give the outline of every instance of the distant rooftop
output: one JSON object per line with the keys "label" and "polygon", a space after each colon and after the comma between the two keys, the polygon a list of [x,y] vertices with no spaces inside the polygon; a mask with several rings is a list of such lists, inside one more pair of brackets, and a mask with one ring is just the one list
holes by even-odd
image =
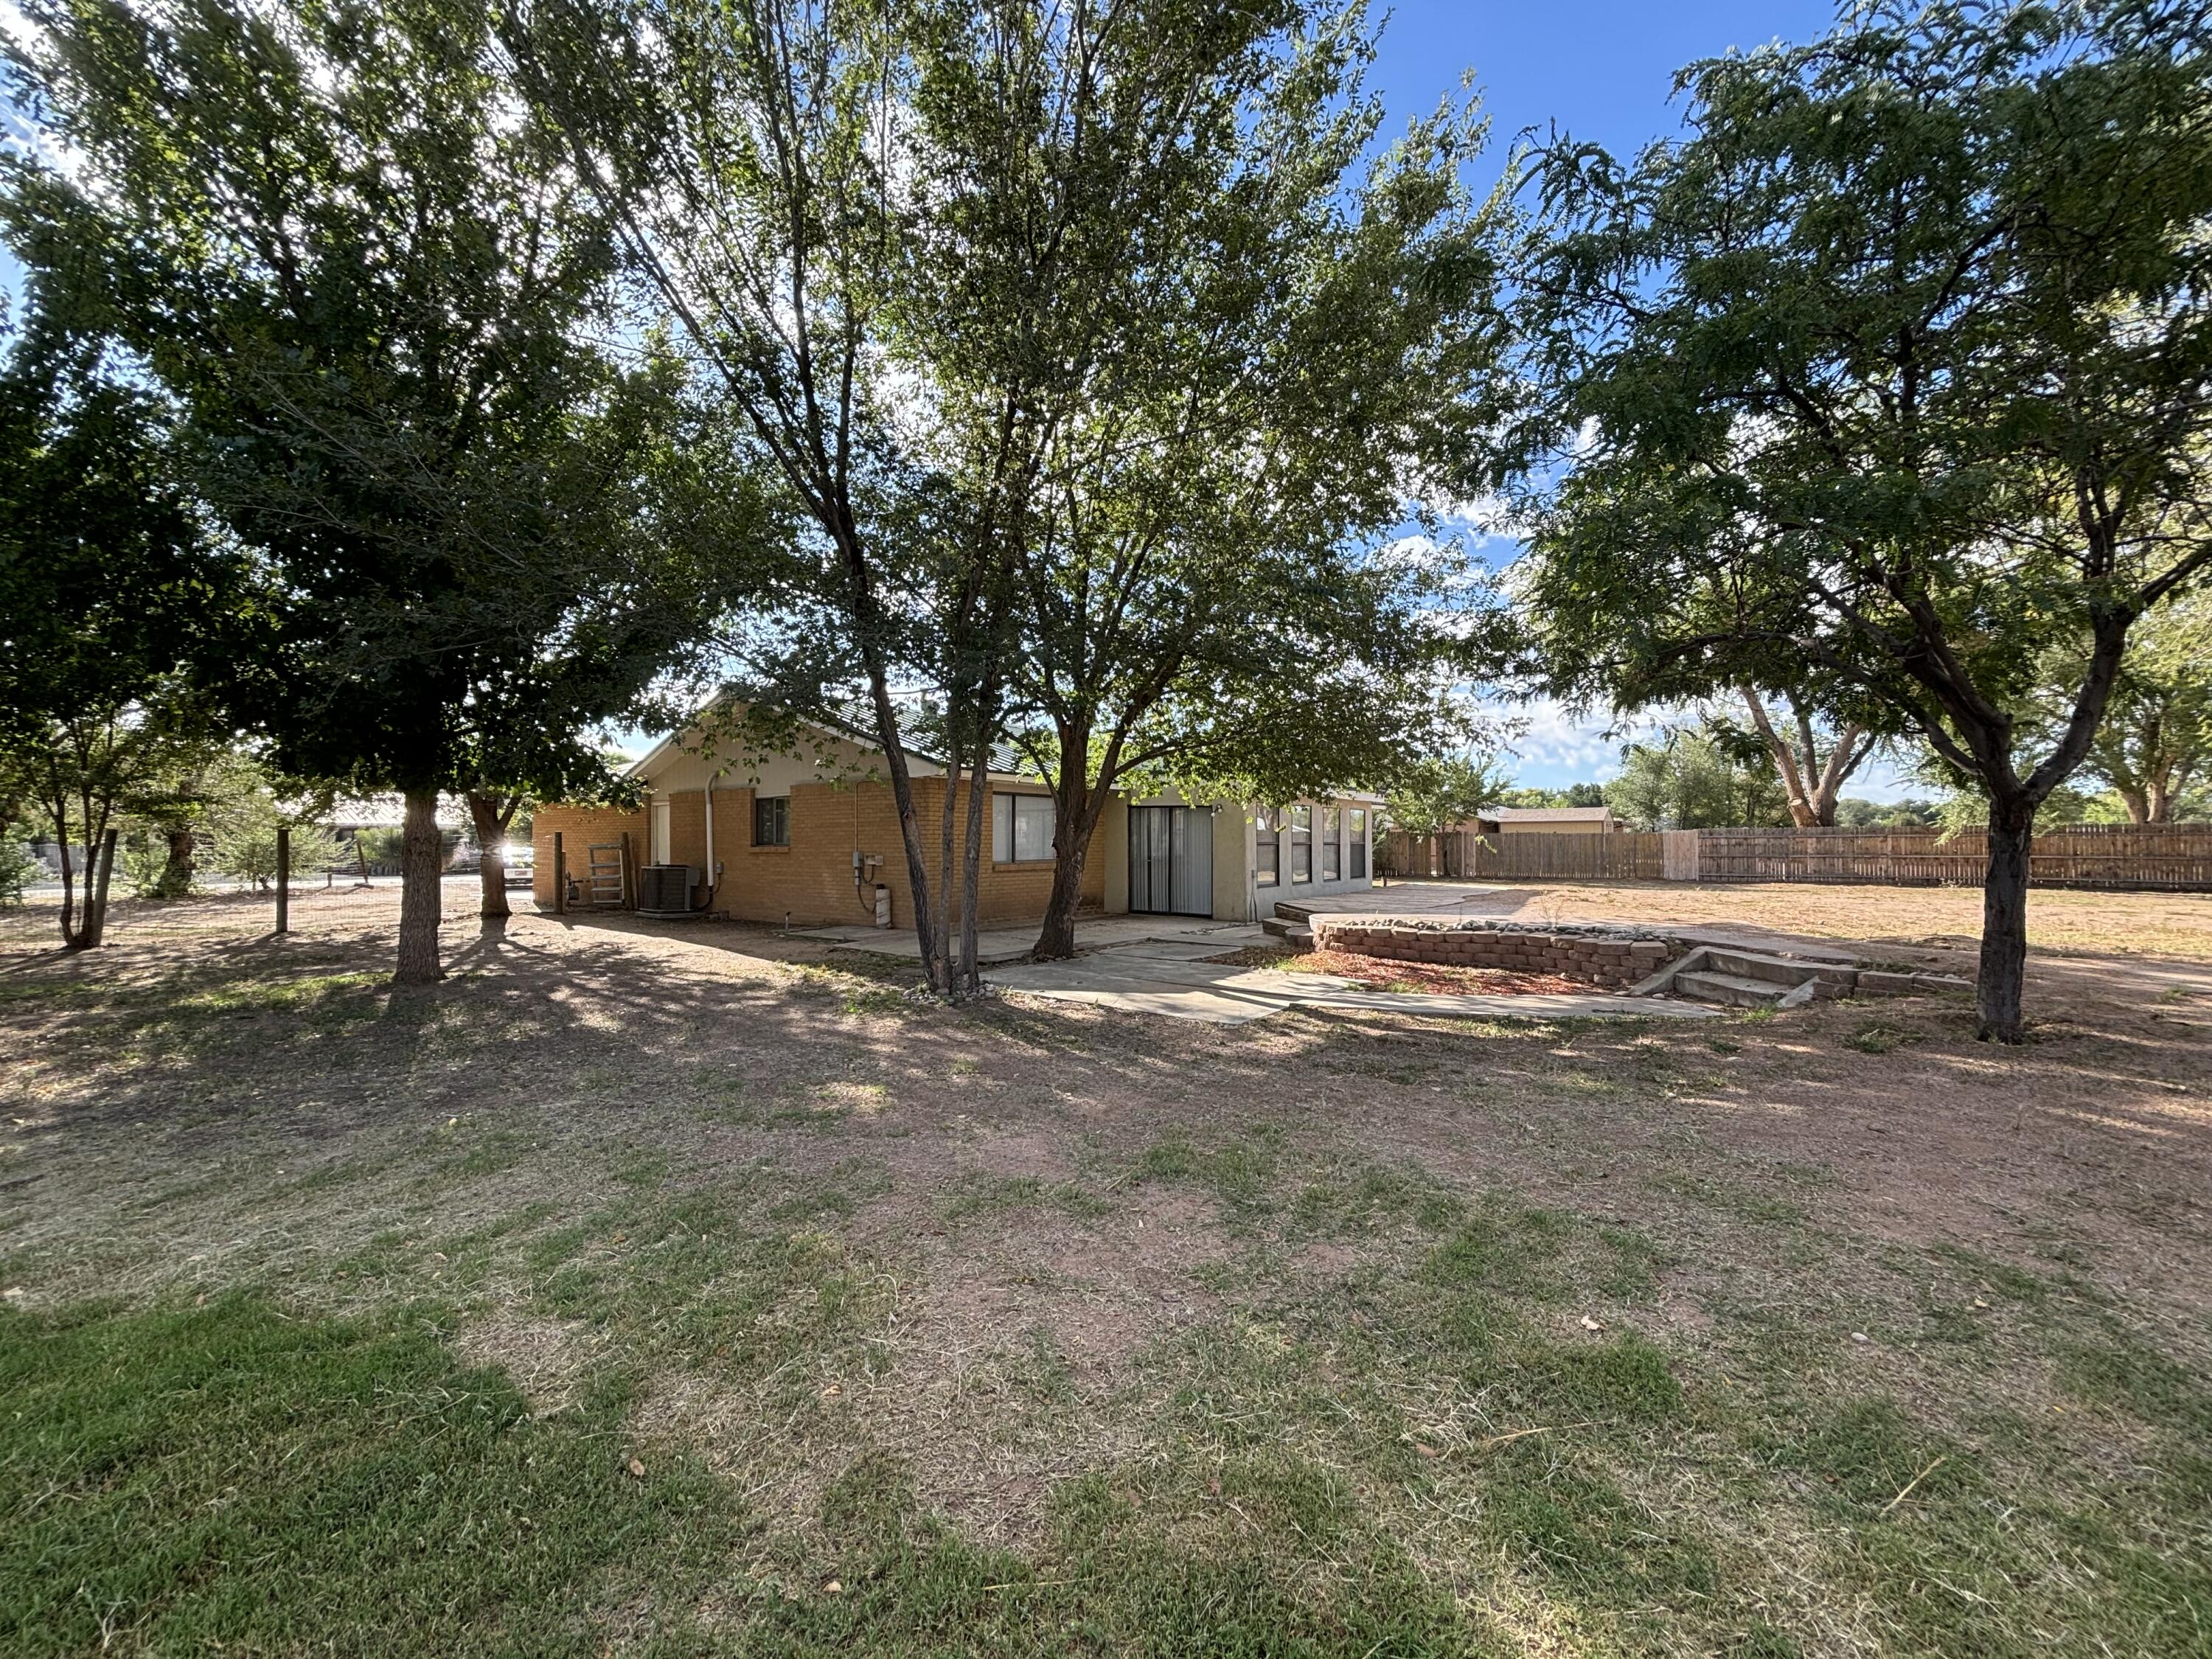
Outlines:
{"label": "distant rooftop", "polygon": [[1612,815],[1609,805],[1586,807],[1548,807],[1543,808],[1486,807],[1480,809],[1475,815],[1479,819],[1501,823],[1595,823],[1610,822]]}

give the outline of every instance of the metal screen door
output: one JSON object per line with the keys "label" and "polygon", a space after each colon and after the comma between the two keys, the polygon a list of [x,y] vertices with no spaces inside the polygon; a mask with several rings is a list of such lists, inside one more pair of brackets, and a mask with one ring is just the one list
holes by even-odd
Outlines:
{"label": "metal screen door", "polygon": [[1130,908],[1133,912],[1211,916],[1212,910],[1212,812],[1209,808],[1179,806],[1132,806],[1129,810]]}

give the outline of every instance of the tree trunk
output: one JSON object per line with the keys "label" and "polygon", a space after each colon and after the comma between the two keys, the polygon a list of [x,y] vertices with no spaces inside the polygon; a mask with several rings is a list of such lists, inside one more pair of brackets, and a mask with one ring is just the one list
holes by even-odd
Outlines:
{"label": "tree trunk", "polygon": [[1047,908],[1038,939],[1030,953],[1036,961],[1064,960],[1075,953],[1075,924],[1090,837],[1086,826],[1092,790],[1086,781],[1068,782],[1068,748],[1062,747],[1062,787],[1055,793],[1054,867]]}
{"label": "tree trunk", "polygon": [[480,916],[487,921],[505,921],[511,915],[507,896],[503,846],[507,818],[497,796],[471,790],[466,796],[480,852],[479,868],[481,891]]}
{"label": "tree trunk", "polygon": [[68,819],[65,810],[56,816],[60,874],[63,891],[60,909],[60,925],[64,950],[73,951],[83,948],[87,941],[80,937],[76,926],[74,872],[70,854]]}
{"label": "tree trunk", "polygon": [[109,890],[118,832],[112,828],[106,830],[97,846],[91,852],[92,865],[86,872],[87,896],[80,944],[88,948],[98,947],[103,941]]}
{"label": "tree trunk", "polygon": [[1856,769],[1874,746],[1861,727],[1847,725],[1838,735],[1822,769],[1810,803],[1814,827],[1834,827],[1842,785]]}
{"label": "tree trunk", "polygon": [[2001,807],[1992,801],[1990,816],[1984,921],[1978,988],[1980,1039],[2010,1044],[2024,1042],[2021,1012],[2027,950],[2026,920],[2034,806],[2015,804]]}
{"label": "tree trunk", "polygon": [[885,674],[879,662],[870,662],[868,672],[878,735],[893,795],[903,852],[907,860],[918,950],[930,988],[941,993],[951,989],[946,944],[936,926],[932,890],[923,848],[921,823],[915,805],[911,776]]}
{"label": "tree trunk", "polygon": [[428,985],[445,977],[440,963],[438,936],[441,918],[444,843],[436,820],[437,793],[434,790],[406,793],[402,858],[403,884],[397,963],[392,981],[396,985]]}
{"label": "tree trunk", "polygon": [[947,961],[947,982],[942,988],[946,995],[957,996],[964,974],[954,933],[954,892],[956,800],[962,777],[957,714],[949,711],[944,746],[946,757],[940,823],[937,933],[944,943]]}
{"label": "tree trunk", "polygon": [[980,991],[979,932],[980,878],[985,801],[988,784],[990,745],[987,738],[978,748],[969,793],[962,860],[963,882],[960,918],[961,981],[963,991],[971,994]]}
{"label": "tree trunk", "polygon": [[167,855],[164,867],[156,883],[154,896],[163,898],[182,897],[191,892],[195,873],[195,848],[193,835],[189,827],[166,829]]}

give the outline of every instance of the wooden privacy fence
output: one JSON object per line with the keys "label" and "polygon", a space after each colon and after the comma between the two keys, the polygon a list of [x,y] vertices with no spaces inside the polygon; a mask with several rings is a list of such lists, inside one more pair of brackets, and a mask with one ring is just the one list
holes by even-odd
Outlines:
{"label": "wooden privacy fence", "polygon": [[[1979,886],[1986,872],[1986,833],[1976,828],[1947,837],[1942,830],[1722,829],[1685,831],[1498,835],[1483,837],[1464,830],[1418,839],[1394,830],[1389,838],[1391,868],[1398,875],[1468,879],[1743,881]],[[2212,823],[2145,825],[2074,825],[2039,832],[2032,850],[2031,882],[2040,886],[2212,891]]]}
{"label": "wooden privacy fence", "polygon": [[1661,834],[1620,832],[1477,836],[1473,830],[1457,830],[1420,838],[1392,830],[1389,841],[1390,870],[1398,876],[1455,878],[1658,879],[1663,875]]}
{"label": "wooden privacy fence", "polygon": [[[1977,827],[1948,837],[1940,830],[1711,829],[1698,832],[1694,880],[1981,885],[1987,870],[1987,833]],[[2071,825],[2037,832],[2031,848],[2031,884],[2047,886],[2182,890],[2212,890],[2212,824]]]}

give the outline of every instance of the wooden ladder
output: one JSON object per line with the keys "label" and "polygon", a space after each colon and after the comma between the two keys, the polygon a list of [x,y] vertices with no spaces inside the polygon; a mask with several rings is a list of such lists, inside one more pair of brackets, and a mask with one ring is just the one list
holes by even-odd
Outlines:
{"label": "wooden ladder", "polygon": [[587,848],[587,884],[589,901],[592,908],[622,908],[625,901],[625,847],[621,842],[592,844]]}

